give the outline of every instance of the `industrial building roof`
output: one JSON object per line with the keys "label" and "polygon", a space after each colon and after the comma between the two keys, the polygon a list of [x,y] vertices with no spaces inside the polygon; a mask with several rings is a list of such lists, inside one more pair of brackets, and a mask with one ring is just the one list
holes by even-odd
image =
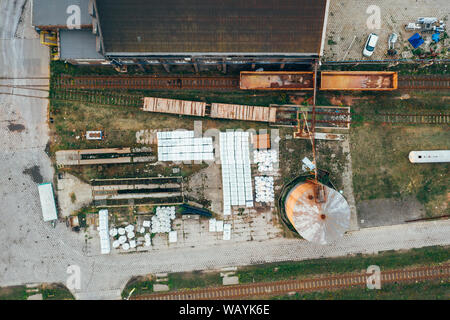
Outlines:
{"label": "industrial building roof", "polygon": [[327,0],[261,0],[257,1],[243,0],[97,0],[96,2],[106,55],[124,55],[184,53],[219,53],[288,54],[318,54],[320,50]]}
{"label": "industrial building roof", "polygon": [[32,0],[32,25],[38,27],[42,27],[46,26],[51,27],[65,27],[67,24],[67,19],[73,15],[73,11],[67,9],[74,4],[80,8],[80,23],[82,27],[92,25],[92,18],[88,13],[89,0]]}
{"label": "industrial building roof", "polygon": [[101,54],[96,51],[96,36],[91,32],[93,31],[88,29],[82,30],[65,30],[61,29],[59,33],[60,41],[60,60],[67,60],[73,59],[82,60],[84,59],[89,60],[103,60],[104,58]]}

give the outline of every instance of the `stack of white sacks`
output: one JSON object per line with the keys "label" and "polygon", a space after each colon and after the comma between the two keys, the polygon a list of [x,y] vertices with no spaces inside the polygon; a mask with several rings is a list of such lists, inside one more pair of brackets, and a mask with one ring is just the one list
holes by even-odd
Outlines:
{"label": "stack of white sacks", "polygon": [[[156,207],[156,215],[152,217],[151,221],[147,220],[143,221],[142,227],[138,230],[140,234],[144,234],[145,246],[151,246],[151,238],[150,233],[168,233],[173,230],[171,230],[171,223],[175,218],[175,207]],[[119,236],[117,240],[113,241],[113,247],[116,248],[122,247],[123,250],[128,250],[131,248],[135,248],[137,245],[135,238],[134,226],[130,224],[125,227],[113,228],[109,231],[110,236],[114,237]]]}
{"label": "stack of white sacks", "polygon": [[152,217],[152,232],[155,233],[167,233],[171,231],[171,221],[175,219],[175,207],[157,207],[156,210],[156,215]]}
{"label": "stack of white sacks", "polygon": [[136,247],[136,243],[134,230],[134,226],[130,224],[125,227],[115,228],[110,229],[109,234],[113,237],[119,235],[119,238],[117,240],[113,241],[113,248],[118,248],[121,246],[123,250],[127,250],[131,248],[135,248]]}
{"label": "stack of white sacks", "polygon": [[254,162],[258,164],[258,171],[260,172],[264,172],[273,171],[274,169],[274,163],[278,162],[278,158],[277,151],[275,150],[269,149],[271,150],[260,150],[262,151],[255,150],[253,155],[254,157]]}
{"label": "stack of white sacks", "polygon": [[265,203],[273,202],[274,200],[274,181],[273,177],[263,176],[256,176],[255,179],[255,186],[256,196],[255,200],[256,202]]}

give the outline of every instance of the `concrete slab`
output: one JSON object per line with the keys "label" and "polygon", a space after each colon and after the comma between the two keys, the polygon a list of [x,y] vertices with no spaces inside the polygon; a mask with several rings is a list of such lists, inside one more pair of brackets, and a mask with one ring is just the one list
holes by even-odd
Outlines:
{"label": "concrete slab", "polygon": [[228,277],[224,277],[223,280],[223,285],[235,285],[239,284],[239,278],[236,276],[232,276]]}
{"label": "concrete slab", "polygon": [[35,295],[28,296],[27,300],[43,300],[43,296],[40,292],[39,294],[35,294]]}
{"label": "concrete slab", "polygon": [[169,290],[169,286],[164,284],[154,284],[153,287],[153,291],[156,292],[168,291]]}

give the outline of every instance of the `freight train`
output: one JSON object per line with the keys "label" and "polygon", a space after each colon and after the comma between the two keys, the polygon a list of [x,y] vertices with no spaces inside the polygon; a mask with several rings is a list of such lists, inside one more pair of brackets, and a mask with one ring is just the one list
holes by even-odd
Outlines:
{"label": "freight train", "polygon": [[315,80],[320,84],[317,88],[321,90],[353,90],[360,91],[364,90],[377,91],[385,91],[396,90],[398,86],[398,76],[397,72],[370,71],[324,71],[318,74],[319,79],[314,79],[314,72],[254,72],[244,71],[240,73],[240,89],[245,90],[313,90]]}

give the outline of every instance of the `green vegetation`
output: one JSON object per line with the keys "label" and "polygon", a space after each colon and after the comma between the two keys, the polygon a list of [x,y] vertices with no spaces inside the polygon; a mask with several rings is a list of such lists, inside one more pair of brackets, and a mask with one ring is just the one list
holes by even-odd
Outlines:
{"label": "green vegetation", "polygon": [[[449,179],[448,173],[450,166],[444,163],[428,164],[413,164],[409,162],[408,155],[411,150],[430,150],[449,149],[450,141],[448,131],[445,127],[413,124],[407,125],[390,125],[378,123],[365,123],[352,127],[350,134],[352,160],[354,195],[357,203],[366,200],[385,198],[401,198],[414,195],[425,207],[428,217],[450,214],[446,204],[446,195],[448,191]],[[370,119],[371,114],[386,113],[418,114],[422,113],[426,114],[449,113],[449,105],[445,104],[440,96],[416,93],[416,97],[405,100],[391,99],[387,96],[382,94],[377,96],[376,102],[369,100],[363,101],[353,106],[353,113],[365,119]]]}
{"label": "green vegetation", "polygon": [[75,299],[69,290],[64,286],[60,284],[54,284],[56,285],[44,286],[41,290],[41,292],[44,300],[75,300]]}
{"label": "green vegetation", "polygon": [[61,284],[43,284],[35,288],[26,289],[26,286],[22,286],[0,287],[0,300],[27,300],[28,297],[38,294],[42,294],[43,300],[74,300],[75,298],[65,286]]}
{"label": "green vegetation", "polygon": [[[265,282],[313,277],[322,274],[336,274],[354,272],[359,272],[366,269],[371,265],[379,265],[382,271],[393,269],[424,265],[430,265],[444,263],[450,261],[450,247],[435,246],[405,251],[388,251],[373,255],[359,255],[335,258],[318,259],[294,262],[287,262],[248,266],[239,268],[235,275],[239,277],[239,283]],[[219,272],[206,272],[194,271],[196,272],[173,273],[168,275],[169,290],[176,290],[219,286],[223,283]],[[132,295],[146,294],[151,292],[153,282],[151,277],[141,277],[130,280],[121,296],[126,298],[133,288],[136,288]],[[405,296],[408,296],[409,291],[405,291]]]}
{"label": "green vegetation", "polygon": [[72,203],[75,203],[76,199],[76,196],[74,192],[70,193],[70,198]]}
{"label": "green vegetation", "polygon": [[351,134],[351,140],[353,175],[354,194],[357,202],[370,199],[414,196],[424,205],[428,216],[436,216],[450,213],[446,203],[446,197],[448,192],[449,178],[448,174],[450,165],[445,163],[427,164],[413,164],[408,161],[408,153],[413,150],[446,149],[450,147],[448,133],[444,128],[424,126],[415,126],[410,128],[374,125],[365,125],[365,126],[353,128]]}
{"label": "green vegetation", "polygon": [[127,284],[122,292],[121,297],[122,295],[122,299],[126,299],[131,295],[132,296],[148,294],[153,292],[153,288],[154,280],[150,277],[133,277]]}
{"label": "green vegetation", "polygon": [[380,290],[370,290],[366,288],[353,288],[344,290],[306,293],[296,293],[293,295],[288,295],[273,297],[270,299],[279,300],[363,300],[450,300],[450,283],[428,282],[418,282],[420,283],[400,284],[384,284]]}
{"label": "green vegetation", "polygon": [[270,264],[245,267],[237,272],[240,283],[244,283],[270,281],[293,279],[304,277],[308,277],[317,274],[333,274],[353,272],[367,269],[369,265],[378,265],[383,270],[393,269],[425,264],[436,264],[448,261],[450,258],[450,248],[437,246],[410,250],[403,252],[388,251],[380,253],[376,255],[360,255],[336,258],[319,259],[302,261]]}
{"label": "green vegetation", "polygon": [[24,286],[13,286],[9,287],[0,287],[0,300],[26,300],[28,295],[27,296],[26,287]]}
{"label": "green vegetation", "polygon": [[182,273],[173,273],[168,275],[169,281],[169,286],[170,290],[188,289],[208,287],[214,286],[218,286],[222,284],[222,279],[219,273],[208,273],[196,271],[189,273],[190,272]]}

